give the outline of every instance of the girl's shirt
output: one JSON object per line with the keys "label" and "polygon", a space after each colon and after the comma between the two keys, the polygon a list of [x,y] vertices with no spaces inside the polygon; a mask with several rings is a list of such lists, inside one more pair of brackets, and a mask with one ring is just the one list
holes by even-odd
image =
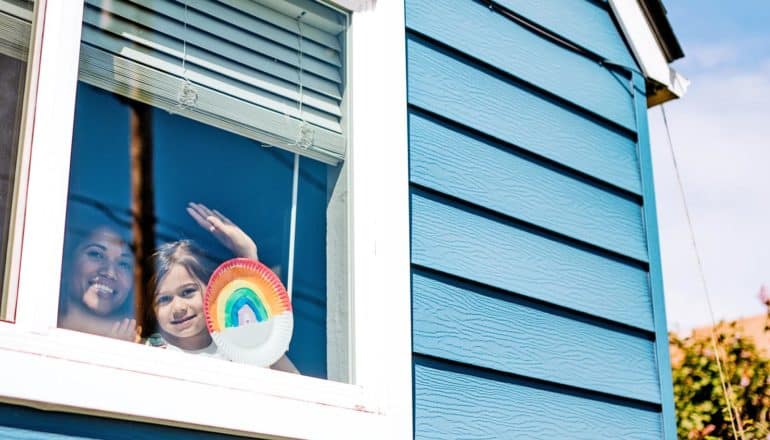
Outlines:
{"label": "girl's shirt", "polygon": [[[172,351],[182,352],[190,354],[198,354],[222,360],[232,361],[233,360],[220,350],[213,340],[210,345],[202,349],[194,350],[186,350],[172,345],[166,342],[160,333],[154,333],[146,340],[145,345],[161,348],[168,349]],[[285,354],[274,364],[270,368],[277,370],[296,374],[300,374],[299,370],[295,366]]]}
{"label": "girl's shirt", "polygon": [[158,333],[153,333],[147,340],[145,344],[150,346],[162,348],[174,351],[206,356],[219,359],[230,360],[219,348],[213,341],[205,348],[194,350],[188,350],[177,347],[166,342],[162,336]]}

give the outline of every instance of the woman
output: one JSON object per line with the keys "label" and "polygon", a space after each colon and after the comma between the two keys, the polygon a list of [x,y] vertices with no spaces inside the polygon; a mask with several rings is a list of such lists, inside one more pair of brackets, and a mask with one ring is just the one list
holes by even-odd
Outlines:
{"label": "woman", "polygon": [[131,341],[135,341],[137,337],[136,322],[133,318],[133,301],[131,300],[133,288],[133,255],[127,243],[115,229],[103,225],[88,229],[80,234],[69,230],[65,240],[65,247],[58,327]]}
{"label": "woman", "polygon": [[[145,308],[144,322],[156,328],[158,332],[148,339],[148,344],[186,352],[193,354],[198,354],[230,360],[219,350],[208,332],[204,310],[204,296],[207,282],[214,270],[214,265],[190,240],[181,240],[163,245],[154,254],[155,273],[148,288],[143,303],[150,306]],[[210,232],[236,256],[257,260],[257,248],[253,240],[236,225],[216,210],[210,210],[202,204],[189,203],[187,211],[199,225]],[[271,367],[279,370],[298,373],[297,369],[285,355]]]}

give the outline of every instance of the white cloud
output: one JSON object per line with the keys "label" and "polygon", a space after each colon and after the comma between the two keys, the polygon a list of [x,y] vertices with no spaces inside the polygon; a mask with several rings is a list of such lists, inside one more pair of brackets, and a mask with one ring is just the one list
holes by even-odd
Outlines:
{"label": "white cloud", "polygon": [[735,44],[719,43],[692,47],[688,49],[688,61],[698,67],[708,69],[734,61],[738,55]]}
{"label": "white cloud", "polygon": [[[761,283],[770,281],[770,59],[754,63],[754,70],[746,71],[725,67],[693,76],[691,88],[683,100],[665,105],[681,174],[684,182],[717,320],[760,313],[764,310],[755,295]],[[692,249],[659,108],[650,111],[651,135],[653,149],[667,308],[670,325],[684,331],[709,322]],[[728,47],[722,52],[716,51],[697,62],[726,62],[733,56]]]}

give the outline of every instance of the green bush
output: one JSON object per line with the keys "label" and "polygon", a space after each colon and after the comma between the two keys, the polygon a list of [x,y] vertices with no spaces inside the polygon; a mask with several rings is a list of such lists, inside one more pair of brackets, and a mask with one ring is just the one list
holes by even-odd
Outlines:
{"label": "green bush", "polygon": [[[672,332],[669,337],[672,358],[675,405],[678,424],[678,435],[680,439],[732,439],[733,434],[721,384],[710,334],[680,338]],[[751,340],[741,334],[741,329],[734,323],[720,323],[717,327],[717,343],[720,350],[724,374],[731,387],[732,400],[740,415],[745,439],[757,439],[770,440],[770,425],[767,420],[770,407],[770,359],[759,351]]]}

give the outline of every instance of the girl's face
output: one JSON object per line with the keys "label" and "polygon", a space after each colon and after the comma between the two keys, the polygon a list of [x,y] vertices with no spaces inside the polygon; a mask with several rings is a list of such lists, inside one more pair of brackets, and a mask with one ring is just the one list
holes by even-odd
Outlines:
{"label": "girl's face", "polygon": [[107,315],[114,311],[124,304],[133,287],[133,257],[129,248],[119,235],[107,228],[97,228],[76,248],[69,284],[69,290],[72,299],[82,303],[86,308],[99,315]]}
{"label": "girl's face", "polygon": [[[196,349],[205,348],[211,341],[207,330],[203,306],[204,283],[190,273],[183,265],[175,264],[159,282],[154,301],[154,309],[159,327],[172,344],[188,349]],[[187,339],[187,343],[179,339]],[[193,339],[198,340],[194,344]]]}

